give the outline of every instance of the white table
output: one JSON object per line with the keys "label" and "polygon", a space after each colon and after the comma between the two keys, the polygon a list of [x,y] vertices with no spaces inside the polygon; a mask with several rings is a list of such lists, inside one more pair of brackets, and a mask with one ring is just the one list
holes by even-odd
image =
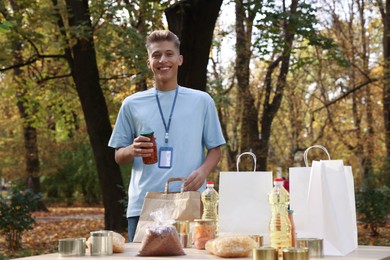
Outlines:
{"label": "white table", "polygon": [[[42,255],[20,258],[18,259],[27,260],[56,260],[60,259],[67,260],[98,260],[107,259],[146,260],[177,259],[177,258],[184,259],[194,260],[215,259],[223,259],[216,256],[210,255],[207,251],[203,250],[199,250],[192,248],[184,248],[186,255],[182,256],[168,257],[143,257],[137,256],[138,251],[140,247],[140,243],[126,243],[125,246],[125,253],[114,254],[110,256],[98,257],[100,256],[90,256],[88,253],[86,256],[74,257],[62,257],[57,253]],[[357,250],[348,255],[343,257],[333,256],[327,256],[323,258],[317,258],[320,259],[345,260],[390,260],[390,247],[370,246],[359,246]],[[250,256],[246,258],[231,258],[237,260],[243,260],[254,259]],[[310,258],[313,259],[318,259],[316,258]]]}

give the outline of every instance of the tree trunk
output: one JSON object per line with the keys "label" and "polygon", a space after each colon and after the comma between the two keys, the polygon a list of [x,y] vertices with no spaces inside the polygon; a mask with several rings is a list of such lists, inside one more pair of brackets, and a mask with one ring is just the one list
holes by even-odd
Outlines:
{"label": "tree trunk", "polygon": [[[361,144],[365,144],[365,151],[363,159],[363,169],[364,173],[363,178],[363,189],[369,188],[373,188],[373,157],[375,153],[375,141],[373,110],[373,104],[370,86],[368,84],[365,88],[366,111],[367,133]],[[368,41],[366,30],[365,11],[365,0],[357,1],[358,5],[360,22],[361,34],[361,54],[363,71],[362,81],[369,80],[368,76],[369,72]]]}
{"label": "tree trunk", "polygon": [[388,163],[390,163],[390,79],[389,81],[390,75],[390,0],[386,0],[385,7],[385,13],[382,17],[383,22],[384,26],[383,33],[383,52],[385,65],[384,66],[384,76],[385,80],[383,88],[383,105],[385,133],[386,158]]}
{"label": "tree trunk", "polygon": [[[239,124],[240,130],[239,135],[239,147],[238,152],[241,153],[251,151],[257,155],[260,150],[259,130],[258,121],[258,109],[255,105],[255,101],[251,92],[250,91],[250,71],[249,66],[252,53],[250,48],[251,44],[253,22],[254,16],[250,17],[246,17],[243,4],[241,0],[236,0],[235,8],[236,16],[236,58],[235,71],[239,93],[239,98],[238,102],[239,108],[239,117],[240,119]],[[249,170],[253,169],[251,158],[242,158],[244,159],[240,164],[244,170]]]}
{"label": "tree trunk", "polygon": [[89,11],[88,0],[67,0],[66,2],[69,13],[69,25],[73,27],[76,26],[82,26],[91,34],[87,37],[78,38],[74,36],[77,43],[71,47],[73,58],[70,62],[72,74],[81,103],[85,118],[89,137],[97,167],[100,185],[103,196],[103,202],[105,210],[105,229],[123,231],[126,225],[126,221],[124,217],[124,206],[119,202],[125,198],[125,194],[123,190],[123,182],[119,168],[114,159],[114,149],[108,147],[108,141],[112,131],[105,99],[99,83],[99,76],[92,34],[92,29]]}
{"label": "tree trunk", "polygon": [[166,9],[165,12],[170,30],[176,34],[181,39],[181,53],[184,57],[184,61],[182,65],[179,69],[178,78],[178,84],[195,89],[206,91],[207,77],[207,67],[215,24],[223,1],[221,0],[182,0]]}
{"label": "tree trunk", "polygon": [[[261,142],[258,163],[261,170],[267,170],[267,162],[272,123],[280,106],[283,97],[283,93],[286,85],[287,74],[289,70],[289,66],[291,53],[295,32],[290,29],[288,21],[284,21],[283,28],[285,46],[280,57],[272,63],[268,68],[265,81],[266,91],[261,123]],[[273,87],[271,77],[279,63],[281,63],[279,72],[275,88],[276,89],[272,101],[270,99]],[[291,0],[290,14],[295,14],[298,6],[298,0]]]}

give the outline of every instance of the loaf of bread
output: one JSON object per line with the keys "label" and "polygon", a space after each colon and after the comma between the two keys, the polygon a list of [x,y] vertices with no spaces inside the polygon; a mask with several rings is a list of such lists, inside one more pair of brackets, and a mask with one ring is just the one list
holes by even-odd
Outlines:
{"label": "loaf of bread", "polygon": [[224,236],[208,241],[205,246],[205,249],[212,254],[217,256],[226,258],[243,257],[248,257],[251,252],[256,245],[254,240],[248,236],[240,235],[230,235],[228,236]]}
{"label": "loaf of bread", "polygon": [[123,253],[124,251],[125,242],[125,238],[120,234],[116,232],[113,232],[113,253]]}

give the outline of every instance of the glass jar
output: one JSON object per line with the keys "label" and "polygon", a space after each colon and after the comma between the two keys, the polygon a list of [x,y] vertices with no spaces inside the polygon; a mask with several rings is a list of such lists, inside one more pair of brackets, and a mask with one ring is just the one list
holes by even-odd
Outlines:
{"label": "glass jar", "polygon": [[158,162],[157,150],[157,146],[155,141],[154,132],[155,131],[146,131],[144,132],[143,132],[139,135],[144,136],[150,138],[150,141],[153,145],[152,150],[153,148],[153,151],[150,157],[142,157],[144,165],[145,164],[154,164]]}
{"label": "glass jar", "polygon": [[207,242],[208,241],[215,238],[216,236],[216,224],[214,220],[210,219],[195,219],[194,222],[195,222],[194,231],[194,244],[196,249],[205,249],[205,246]]}

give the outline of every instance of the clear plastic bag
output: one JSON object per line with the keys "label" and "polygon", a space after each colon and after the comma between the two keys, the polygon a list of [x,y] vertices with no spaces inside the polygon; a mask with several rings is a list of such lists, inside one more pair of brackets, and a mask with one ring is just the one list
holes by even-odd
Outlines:
{"label": "clear plastic bag", "polygon": [[240,235],[230,235],[228,236],[224,236],[208,241],[205,246],[206,250],[212,254],[221,257],[231,258],[236,257],[247,257],[252,251],[256,244],[254,240],[248,236]]}
{"label": "clear plastic bag", "polygon": [[142,241],[141,247],[138,253],[139,256],[172,256],[185,255],[181,244],[179,238],[176,228],[172,225],[175,221],[171,217],[170,210],[166,208],[161,208],[151,213],[151,215],[154,220],[153,224],[146,230],[146,234]]}

